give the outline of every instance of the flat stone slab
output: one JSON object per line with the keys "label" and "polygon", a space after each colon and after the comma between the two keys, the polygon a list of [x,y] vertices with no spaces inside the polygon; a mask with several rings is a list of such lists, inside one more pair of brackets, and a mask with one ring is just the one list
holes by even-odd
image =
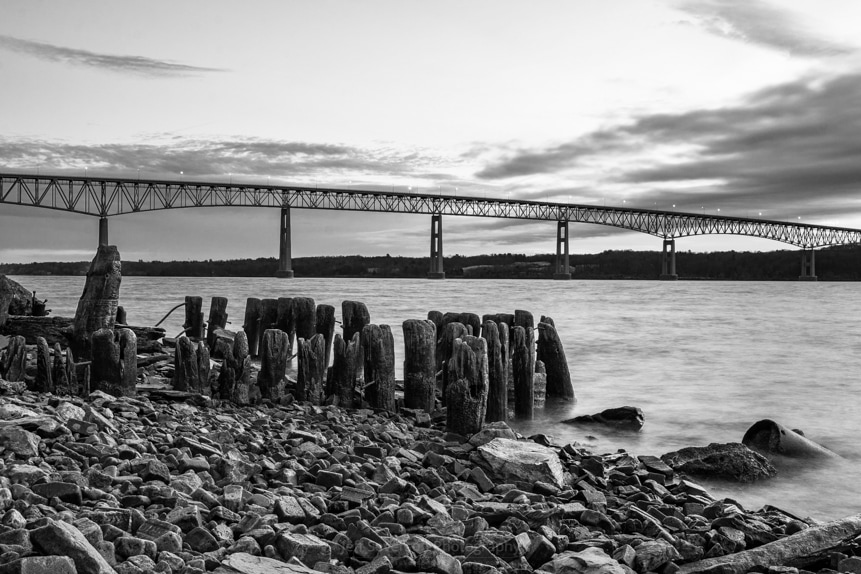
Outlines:
{"label": "flat stone slab", "polygon": [[532,442],[520,441],[503,438],[498,438],[478,447],[480,455],[495,476],[505,481],[546,482],[562,488],[564,479],[564,470],[557,454],[554,450]]}

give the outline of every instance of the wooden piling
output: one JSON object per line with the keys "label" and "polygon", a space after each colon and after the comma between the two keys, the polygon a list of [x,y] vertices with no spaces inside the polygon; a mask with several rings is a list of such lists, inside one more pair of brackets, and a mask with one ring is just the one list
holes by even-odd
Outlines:
{"label": "wooden piling", "polygon": [[224,297],[212,297],[207,330],[207,337],[206,339],[208,348],[212,351],[215,346],[216,338],[215,331],[218,329],[226,329],[228,315],[226,310],[228,303],[228,299]]}
{"label": "wooden piling", "polygon": [[52,362],[50,354],[50,349],[44,337],[37,337],[36,352],[37,358],[36,363],[37,367],[37,371],[32,391],[54,393],[54,386],[52,376]]}
{"label": "wooden piling", "polygon": [[[493,320],[486,320],[482,326],[482,338],[486,340],[488,371],[488,392],[487,409],[485,418],[486,422],[504,421],[508,420],[507,403],[507,376],[505,368],[505,357],[508,349],[503,347],[500,335],[500,329]],[[507,340],[507,327],[505,327],[506,335]]]}
{"label": "wooden piling", "polygon": [[284,332],[288,335],[288,349],[291,356],[294,354],[294,344],[296,331],[295,326],[294,305],[293,298],[285,297],[278,298],[276,325],[278,329]]}
{"label": "wooden piling", "polygon": [[535,364],[537,359],[536,354],[535,335],[536,337],[534,319],[532,312],[521,310],[515,310],[514,317],[514,325],[523,327],[525,332],[526,340],[526,345],[529,351],[529,370],[532,374],[535,369]]}
{"label": "wooden piling", "polygon": [[322,404],[326,373],[326,368],[323,364],[325,356],[324,339],[322,335],[316,334],[310,339],[298,338],[298,368],[296,390],[297,394],[296,399],[302,401],[308,401],[314,404]]}
{"label": "wooden piling", "polygon": [[53,361],[51,375],[55,394],[69,394],[70,392],[67,375],[64,363],[62,350],[58,342],[53,345]]}
{"label": "wooden piling", "polygon": [[126,311],[123,306],[118,306],[116,312],[115,325],[119,325],[126,326],[127,324],[127,315]]}
{"label": "wooden piling", "polygon": [[288,337],[286,333],[275,328],[264,331],[261,348],[261,367],[257,381],[260,391],[261,398],[269,399],[276,403],[284,396],[284,378],[286,374],[288,359]]}
{"label": "wooden piling", "polygon": [[200,393],[208,396],[212,396],[211,386],[209,380],[211,368],[210,363],[210,355],[207,345],[202,341],[197,341],[196,353],[198,365],[198,387]]}
{"label": "wooden piling", "polygon": [[446,430],[465,436],[469,436],[481,430],[486,413],[488,394],[488,380],[487,341],[481,337],[467,336],[462,339],[455,340],[452,356],[448,366],[450,383],[446,391],[447,413]]}
{"label": "wooden piling", "polygon": [[316,333],[316,314],[315,310],[316,306],[313,298],[305,297],[293,297],[295,323],[296,335],[297,339],[301,338],[310,341]]}
{"label": "wooden piling", "polygon": [[346,300],[342,302],[342,319],[343,337],[346,342],[352,341],[353,335],[357,333],[361,334],[364,327],[370,323],[371,319],[366,304],[362,302]]}
{"label": "wooden piling", "polygon": [[410,319],[403,322],[404,341],[405,345],[404,366],[404,404],[407,408],[422,409],[427,413],[434,412],[436,396],[436,327],[432,321]]}
{"label": "wooden piling", "polygon": [[512,330],[511,346],[513,350],[512,368],[515,394],[514,411],[516,417],[531,420],[533,417],[534,405],[533,382],[533,371],[531,367],[529,349],[527,345],[527,336],[526,329],[521,326],[515,326]]}
{"label": "wooden piling", "polygon": [[198,296],[185,296],[185,320],[183,326],[184,333],[193,340],[201,340],[204,336],[204,326],[202,306],[202,297]]}
{"label": "wooden piling", "polygon": [[278,309],[278,300],[274,298],[265,298],[261,300],[260,319],[259,334],[261,342],[263,335],[267,329],[277,329]]}
{"label": "wooden piling", "polygon": [[91,386],[92,390],[101,390],[107,393],[118,397],[135,395],[136,389],[137,363],[137,343],[135,333],[129,329],[112,330],[108,329],[101,329],[93,334],[91,345],[93,355],[92,364],[92,379]]}
{"label": "wooden piling", "polygon": [[24,336],[17,335],[10,337],[7,348],[3,357],[3,363],[0,370],[5,380],[12,382],[19,382],[24,380],[26,369],[26,340]]}
{"label": "wooden piling", "polygon": [[340,334],[336,334],[334,338],[333,363],[332,368],[330,393],[334,395],[337,405],[346,408],[353,408],[356,404],[356,387],[358,380],[358,374],[363,368],[363,359],[359,355],[358,351],[361,347],[359,333],[355,333],[351,341],[346,342]]}
{"label": "wooden piling", "polygon": [[326,304],[321,304],[316,306],[316,316],[315,327],[316,333],[323,335],[324,339],[324,350],[325,354],[324,361],[324,365],[327,369],[330,363],[332,344],[334,335],[335,321],[335,310],[334,306]]}
{"label": "wooden piling", "polygon": [[547,380],[546,392],[548,396],[556,397],[566,400],[575,400],[575,395],[566,357],[561,341],[551,319],[547,317],[542,317],[542,320],[547,319],[551,320],[538,323],[538,357],[545,365]]}
{"label": "wooden piling", "polygon": [[248,339],[244,331],[240,331],[235,336],[229,353],[224,357],[218,379],[218,396],[223,400],[228,400],[238,405],[245,405],[249,403],[249,390],[251,363],[249,355]]}
{"label": "wooden piling", "polygon": [[454,344],[457,339],[462,339],[468,335],[467,327],[461,323],[454,322],[443,325],[443,333],[439,340],[437,347],[437,357],[438,371],[441,371],[441,379],[440,388],[443,405],[446,405],[447,397],[446,389],[449,383],[449,372],[448,363],[452,356],[454,348]]}
{"label": "wooden piling", "polygon": [[261,311],[261,302],[260,298],[250,297],[246,299],[246,305],[244,317],[243,329],[247,337],[249,348],[249,352],[252,357],[258,356],[259,340],[259,322]]}
{"label": "wooden piling", "polygon": [[79,387],[79,383],[76,366],[72,349],[70,347],[66,349],[66,354],[64,368],[66,372],[65,376],[68,386],[70,394],[77,396],[86,396]]}
{"label": "wooden piling", "polygon": [[385,324],[381,325],[369,324],[362,330],[362,348],[364,355],[364,363],[365,399],[371,407],[393,412],[396,410],[395,393],[394,344],[393,335],[389,326]]}
{"label": "wooden piling", "polygon": [[173,389],[180,391],[196,393],[200,393],[199,382],[199,364],[197,356],[197,345],[188,337],[184,335],[179,337],[176,341],[174,356],[174,375],[172,381]]}
{"label": "wooden piling", "polygon": [[90,346],[93,333],[101,329],[113,329],[115,324],[121,279],[121,261],[116,246],[99,245],[96,255],[91,263],[86,276],[85,286],[77,305],[75,316],[72,323],[71,345],[77,357],[87,359],[91,358]]}

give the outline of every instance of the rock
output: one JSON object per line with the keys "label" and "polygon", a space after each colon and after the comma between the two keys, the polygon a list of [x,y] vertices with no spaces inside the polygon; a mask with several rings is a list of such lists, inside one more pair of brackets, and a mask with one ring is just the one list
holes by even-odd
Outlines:
{"label": "rock", "polygon": [[561,488],[563,486],[564,474],[563,468],[558,456],[554,450],[531,442],[518,441],[502,438],[497,438],[477,448],[481,460],[494,476],[504,481],[545,482]]}
{"label": "rock", "polygon": [[0,574],[77,574],[74,561],[71,558],[63,556],[31,556],[16,560],[0,565]]}
{"label": "rock", "polygon": [[679,559],[681,557],[678,551],[674,547],[664,540],[645,540],[635,548],[635,561],[636,569],[640,572],[654,571],[668,562]]}
{"label": "rock", "polygon": [[559,554],[539,568],[536,572],[545,572],[555,574],[628,574],[629,571],[599,548],[591,547],[578,552],[572,551],[566,551]]}
{"label": "rock", "polygon": [[569,424],[599,424],[622,429],[640,430],[643,427],[645,420],[644,414],[640,408],[629,406],[607,409],[599,413],[592,415],[583,415],[562,421],[562,423]]}
{"label": "rock", "polygon": [[729,443],[723,444],[713,443],[705,447],[689,447],[662,455],[661,459],[675,471],[693,475],[732,480],[740,482],[751,482],[775,476],[777,471],[764,456],[754,452],[742,444],[738,443]]}
{"label": "rock", "polygon": [[111,567],[102,555],[90,544],[79,530],[73,526],[64,522],[51,520],[47,525],[32,530],[30,536],[35,546],[47,554],[56,554],[69,557],[74,561],[78,574],[115,574],[115,570]]}
{"label": "rock", "polygon": [[41,441],[40,437],[17,426],[9,426],[4,428],[0,428],[0,444],[8,450],[13,452],[17,455],[23,457],[34,457],[39,455],[39,445]]}
{"label": "rock", "polygon": [[214,571],[217,574],[318,574],[321,571],[295,564],[288,563],[270,558],[258,556],[240,552],[228,556],[224,561],[221,566]]}
{"label": "rock", "polygon": [[282,557],[287,560],[294,556],[304,564],[314,564],[317,562],[327,562],[331,557],[331,547],[319,538],[310,534],[302,534],[283,532],[275,539],[275,545]]}

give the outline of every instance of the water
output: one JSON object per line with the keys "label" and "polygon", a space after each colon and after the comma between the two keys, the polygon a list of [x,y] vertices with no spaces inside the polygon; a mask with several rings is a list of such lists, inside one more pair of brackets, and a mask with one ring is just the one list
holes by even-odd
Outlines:
{"label": "water", "polygon": [[[202,295],[206,313],[211,296],[229,297],[228,314],[235,330],[242,324],[246,297],[312,296],[318,303],[334,304],[339,319],[342,299],[365,301],[374,322],[393,325],[397,357],[403,357],[402,320],[426,317],[428,310],[492,313],[524,309],[553,317],[565,348],[578,399],[576,404],[550,405],[531,422],[514,421],[513,426],[525,434],[544,432],[561,444],[578,441],[601,453],[623,448],[635,454],[661,454],[687,446],[738,441],[755,421],[769,417],[842,454],[846,461],[784,470],[777,479],[753,486],[707,483],[714,494],[734,497],[751,509],[769,503],[800,515],[825,520],[861,512],[861,482],[849,479],[861,472],[861,408],[856,394],[861,370],[861,283],[579,281],[302,279],[124,277],[120,297],[131,324],[153,325],[186,295]],[[560,425],[559,420],[623,405],[639,406],[645,412],[646,424],[639,434]],[[18,281],[47,300],[54,314],[72,316],[83,286],[83,277],[17,277]],[[179,309],[164,324],[170,337],[180,332],[183,315]]]}

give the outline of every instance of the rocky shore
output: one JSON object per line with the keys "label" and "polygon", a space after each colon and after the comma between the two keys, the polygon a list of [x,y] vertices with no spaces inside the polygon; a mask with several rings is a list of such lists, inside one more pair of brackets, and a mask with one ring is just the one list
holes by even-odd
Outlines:
{"label": "rocky shore", "polygon": [[[261,573],[355,573],[419,572],[479,574],[541,572],[569,573],[797,571],[858,572],[859,518],[819,526],[771,507],[750,512],[730,499],[719,500],[656,457],[620,453],[597,455],[574,444],[561,446],[540,435],[525,440],[503,423],[492,423],[470,438],[445,432],[441,417],[403,408],[400,413],[313,405],[290,400],[242,407],[201,397],[178,401],[159,392],[117,398],[96,390],[87,400],[26,391],[22,383],[1,382],[0,409],[0,505],[0,574],[11,573]],[[749,554],[784,542],[796,551],[765,555],[765,562],[749,563]],[[816,548],[802,545],[804,535],[815,534]]]}

